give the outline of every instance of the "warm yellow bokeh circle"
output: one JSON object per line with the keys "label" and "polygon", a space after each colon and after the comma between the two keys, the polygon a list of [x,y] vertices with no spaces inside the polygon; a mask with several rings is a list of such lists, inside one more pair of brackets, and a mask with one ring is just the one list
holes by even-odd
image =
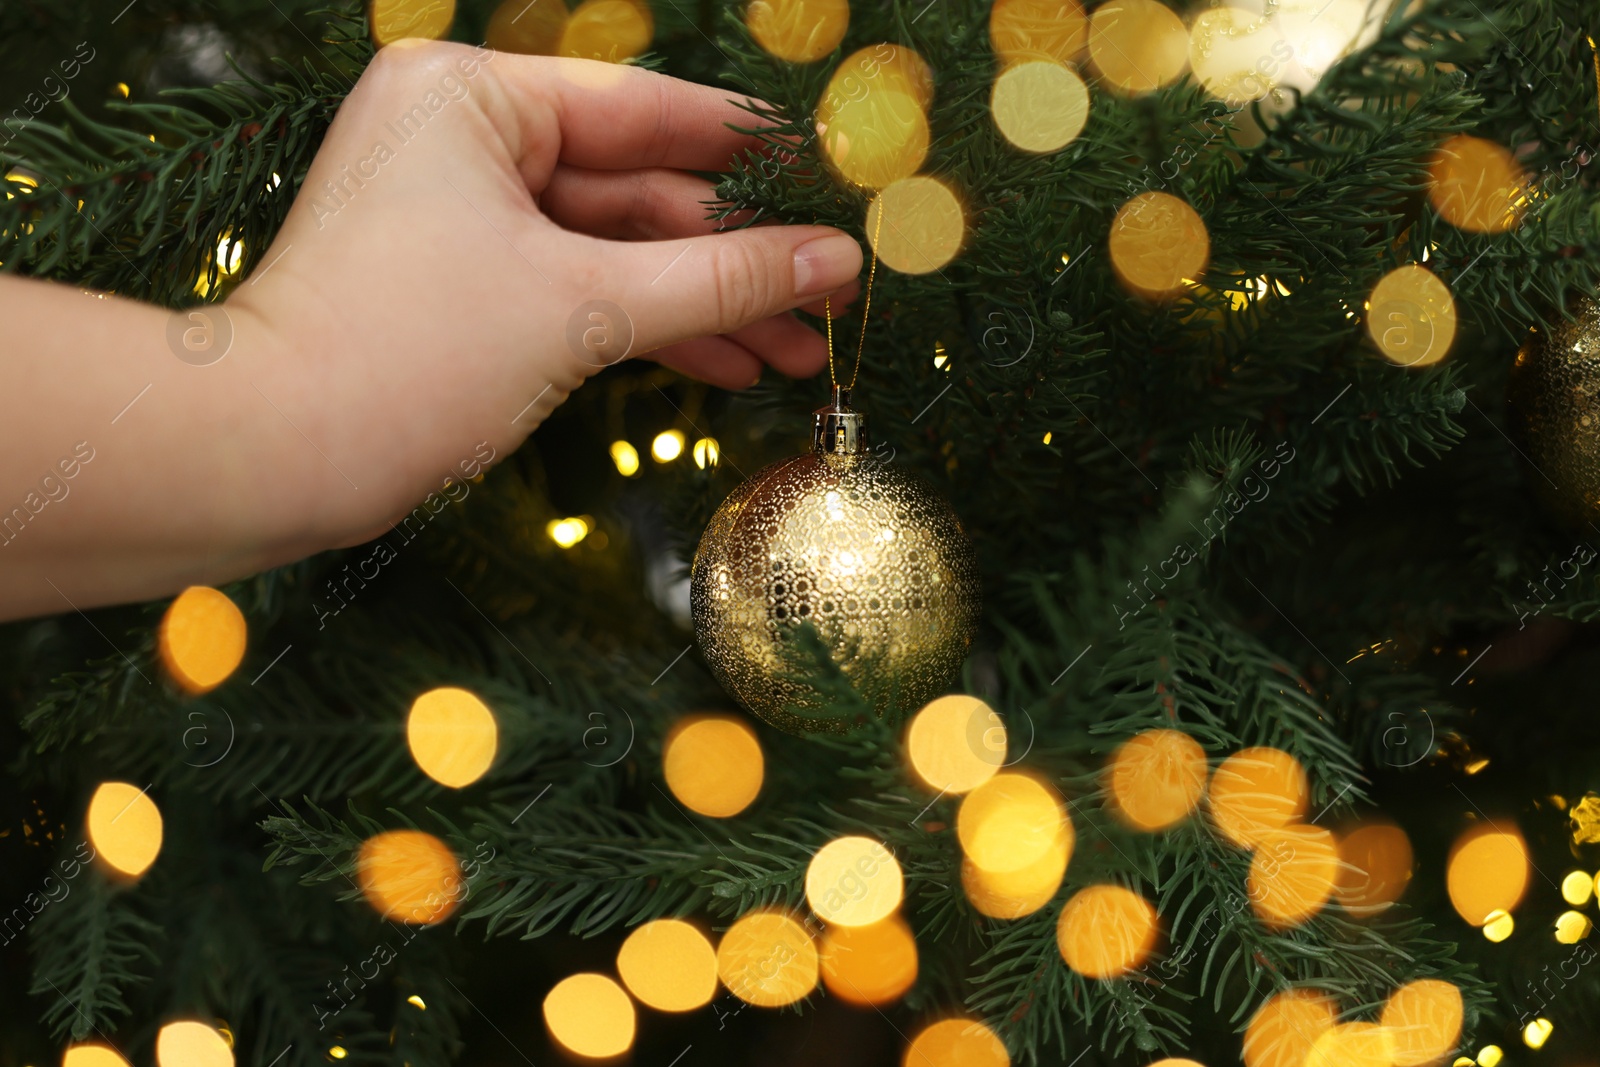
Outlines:
{"label": "warm yellow bokeh circle", "polygon": [[653,24],[647,4],[641,0],[585,0],[570,15],[563,28],[558,54],[565,57],[587,59],[610,63],[619,63],[638,56],[648,49],[653,35]]}
{"label": "warm yellow bokeh circle", "polygon": [[1283,751],[1267,747],[1246,748],[1227,758],[1216,770],[1210,783],[1209,802],[1211,818],[1218,831],[1233,844],[1252,849],[1267,832],[1281,828],[1300,818],[1305,812],[1309,791],[1307,776],[1297,759]]}
{"label": "warm yellow bokeh circle", "polygon": [[1094,10],[1089,22],[1088,47],[1091,60],[1105,81],[1122,90],[1134,93],[1148,92],[1173,82],[1182,74],[1188,63],[1189,32],[1177,14],[1156,0],[1110,0]]}
{"label": "warm yellow bokeh circle", "polygon": [[1448,354],[1456,332],[1457,314],[1453,297],[1447,285],[1427,268],[1418,264],[1407,264],[1389,272],[1375,286],[1368,302],[1367,326],[1369,334],[1381,353],[1392,362],[1407,367],[1429,366],[1439,362]]}
{"label": "warm yellow bokeh circle", "polygon": [[717,949],[718,977],[731,993],[748,1003],[760,1007],[782,1007],[804,998],[814,989],[818,981],[819,965],[817,949],[806,929],[791,916],[778,911],[762,910],[747,914],[739,919],[724,933]]}
{"label": "warm yellow bokeh circle", "polygon": [[1041,860],[1066,835],[1069,855],[1073,831],[1055,790],[1029,775],[1009,771],[996,776],[966,795],[957,813],[957,836],[968,859],[985,872],[1009,872],[1021,870]]}
{"label": "warm yellow bokeh circle", "polygon": [[1119,886],[1103,884],[1085,888],[1069,899],[1063,908],[1057,923],[1057,942],[1061,956],[1070,968],[1087,977],[1101,979],[1116,977],[1142,964],[1154,949],[1159,935],[1159,922],[1154,906],[1138,894]]}
{"label": "warm yellow bokeh circle", "polygon": [[918,974],[918,952],[911,929],[897,914],[871,926],[827,928],[821,940],[820,969],[823,982],[830,993],[858,1006],[878,1006],[895,1002],[911,988]]}
{"label": "warm yellow bokeh circle", "polygon": [[159,629],[158,646],[162,662],[170,677],[187,692],[198,694],[211,690],[227,679],[239,665],[245,653],[247,632],[244,616],[230,598],[216,589],[203,586],[191,586],[176,597],[166,610]]}
{"label": "warm yellow bokeh circle", "polygon": [[999,872],[985,871],[968,859],[963,860],[961,874],[963,890],[974,909],[988,917],[1012,920],[1031,914],[1053,899],[1060,885],[1069,861],[1073,838],[1069,826],[1038,860],[1019,869]]}
{"label": "warm yellow bokeh circle", "polygon": [[100,1042],[92,1042],[70,1046],[63,1054],[61,1067],[130,1067],[128,1061],[119,1053],[108,1045]]}
{"label": "warm yellow bokeh circle", "polygon": [[764,758],[757,736],[746,720],[726,715],[689,716],[674,726],[663,747],[663,772],[669,789],[679,802],[699,814],[716,818],[728,818],[744,810],[758,795],[764,779]]}
{"label": "warm yellow bokeh circle", "polygon": [[612,978],[594,973],[580,973],[565,978],[550,990],[542,1005],[543,1015],[552,1036],[561,1046],[578,1055],[593,1058],[608,1058],[622,1055],[632,1047],[637,1023],[634,1007],[626,992]]}
{"label": "warm yellow bokeh circle", "polygon": [[1319,1035],[1305,1061],[1304,1067],[1393,1067],[1395,1052],[1394,1039],[1387,1028],[1373,1022],[1349,1022],[1335,1025]]}
{"label": "warm yellow bokeh circle", "polygon": [[717,976],[716,952],[708,938],[694,925],[679,919],[662,919],[645,923],[631,933],[620,948],[617,959],[618,973],[625,986],[642,1004],[660,1011],[685,1013],[709,1004],[716,992]]}
{"label": "warm yellow bokeh circle", "polygon": [[1440,1059],[1455,1049],[1460,1038],[1464,1015],[1463,999],[1458,988],[1449,982],[1435,979],[1422,979],[1407,983],[1394,991],[1386,1002],[1380,1020],[1381,1025],[1389,1030],[1394,1044],[1394,1062],[1397,1067],[1420,1067]]}
{"label": "warm yellow bokeh circle", "polygon": [[233,1051],[227,1039],[213,1026],[194,1020],[180,1020],[163,1025],[158,1032],[156,1043],[156,1059],[159,1067],[233,1067],[234,1061]]}
{"label": "warm yellow bokeh circle", "polygon": [[1339,903],[1352,915],[1364,917],[1384,911],[1399,899],[1412,878],[1414,861],[1412,848],[1408,836],[1399,826],[1386,822],[1372,822],[1344,834],[1339,841],[1341,867],[1336,888]]}
{"label": "warm yellow bokeh circle", "polygon": [[1529,882],[1530,862],[1527,845],[1522,836],[1514,827],[1489,824],[1469,830],[1457,839],[1450,854],[1447,870],[1447,890],[1453,906],[1463,919],[1474,926],[1483,926],[1496,911],[1510,912],[1520,903]]}
{"label": "warm yellow bokeh circle", "polygon": [[867,926],[885,919],[899,907],[903,893],[903,876],[898,862],[882,843],[870,837],[851,835],[832,840],[817,851],[808,865],[805,883],[807,900],[813,912],[827,923],[844,926]]}
{"label": "warm yellow bokeh circle", "polygon": [[380,47],[408,38],[439,39],[447,35],[453,22],[456,7],[455,0],[371,0],[368,11],[373,42]]}
{"label": "warm yellow bokeh circle", "polygon": [[86,832],[98,858],[119,874],[135,878],[143,874],[159,855],[163,839],[163,821],[158,807],[146,792],[131,784],[123,782],[104,782],[98,786],[90,801],[86,819]]}
{"label": "warm yellow bokeh circle", "polygon": [[414,701],[407,720],[407,740],[411,753],[421,770],[440,784],[453,788],[462,788],[478,780],[490,767],[497,751],[498,729],[494,713],[474,694],[462,688],[440,687],[424,693]]}
{"label": "warm yellow bokeh circle", "polygon": [[1334,835],[1323,828],[1309,825],[1294,824],[1263,833],[1257,841],[1247,880],[1247,891],[1256,915],[1270,928],[1279,929],[1300,925],[1322,910],[1331,896],[1339,873],[1339,855]]}
{"label": "warm yellow bokeh circle", "polygon": [[825,156],[844,180],[862,188],[877,190],[916,174],[926,158],[932,138],[924,108],[910,88],[894,78],[880,78],[861,95],[826,92],[816,114],[816,127]]}
{"label": "warm yellow bokeh circle", "polygon": [[918,175],[897,180],[884,188],[869,206],[865,223],[866,233],[882,264],[901,273],[924,274],[942,269],[960,252],[965,236],[966,223],[961,203],[951,189],[939,179]]}
{"label": "warm yellow bokeh circle", "polygon": [[1434,153],[1429,165],[1429,198],[1435,209],[1445,220],[1460,229],[1477,233],[1501,233],[1516,227],[1527,204],[1528,177],[1507,148],[1490,141],[1465,135],[1459,135],[1446,140]]}
{"label": "warm yellow bokeh circle", "polygon": [[745,14],[746,24],[756,42],[775,57],[794,63],[810,63],[822,58],[839,46],[849,26],[850,10],[847,0],[751,0]]}
{"label": "warm yellow bokeh circle", "polygon": [[949,695],[933,700],[922,708],[912,720],[907,730],[906,747],[911,768],[922,782],[930,788],[945,794],[965,794],[992,778],[1005,761],[1007,753],[1007,736],[1004,724],[990,706],[979,698],[963,695]]}
{"label": "warm yellow bokeh circle", "polygon": [[1139,830],[1154,831],[1167,828],[1183,820],[1198,807],[1206,787],[1207,763],[1204,750],[1191,736],[1177,730],[1157,729],[1142,732],[1124,742],[1115,752],[1108,767],[1108,785],[1115,812],[1126,823]]}
{"label": "warm yellow bokeh circle", "polygon": [[902,1067],[1009,1067],[1010,1061],[1004,1045],[991,1029],[976,1020],[953,1018],[931,1024],[918,1033],[911,1041],[903,1058]]}
{"label": "warm yellow bokeh circle", "polygon": [[996,0],[991,10],[989,29],[992,48],[1002,68],[1018,63],[1043,59],[1061,63],[1071,63],[1078,58],[1086,43],[1088,23],[1079,0]]}
{"label": "warm yellow bokeh circle", "polygon": [[1114,270],[1125,286],[1141,295],[1156,297],[1174,293],[1201,276],[1209,260],[1210,246],[1209,234],[1202,219],[1186,201],[1165,192],[1146,192],[1135,196],[1120,208],[1112,223],[1109,238],[1109,252]]}
{"label": "warm yellow bokeh circle", "polygon": [[379,833],[363,842],[357,858],[357,881],[366,899],[384,917],[401,922],[423,925],[441,922],[452,913],[464,895],[464,885],[455,855],[443,841],[423,831],[405,829]]}
{"label": "warm yellow bokeh circle", "polygon": [[991,97],[991,115],[1002,135],[1017,148],[1034,153],[1051,153],[1063,148],[1081,133],[1089,117],[1090,99],[1087,87],[1078,75],[1060,63],[1042,60],[1017,63],[1004,70],[995,81]]}
{"label": "warm yellow bokeh circle", "polygon": [[1297,988],[1278,993],[1268,999],[1250,1020],[1244,1036],[1242,1056],[1245,1067],[1303,1067],[1317,1039],[1334,1025],[1338,1011],[1331,997],[1315,989]]}
{"label": "warm yellow bokeh circle", "polygon": [[486,43],[492,49],[520,54],[552,56],[558,54],[568,15],[565,0],[504,0],[491,15],[486,31]]}

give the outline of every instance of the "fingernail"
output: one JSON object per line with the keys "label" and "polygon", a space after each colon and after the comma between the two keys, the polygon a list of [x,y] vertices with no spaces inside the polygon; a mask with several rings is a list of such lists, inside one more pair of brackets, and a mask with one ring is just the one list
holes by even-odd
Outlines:
{"label": "fingernail", "polygon": [[794,255],[794,272],[795,298],[802,301],[833,292],[858,274],[862,261],[861,249],[854,239],[844,234],[834,234],[810,240],[797,248]]}

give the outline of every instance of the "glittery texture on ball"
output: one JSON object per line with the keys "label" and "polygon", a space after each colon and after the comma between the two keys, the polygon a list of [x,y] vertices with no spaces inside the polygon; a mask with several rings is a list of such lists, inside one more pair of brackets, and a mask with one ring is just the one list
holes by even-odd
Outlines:
{"label": "glittery texture on ball", "polygon": [[691,606],[698,645],[719,682],[741,704],[771,724],[794,733],[846,732],[852,725],[810,686],[791,680],[784,645],[807,621],[814,625],[833,658],[879,717],[898,719],[948,690],[967,654],[977,623],[981,602],[974,547],[948,503],[917,477],[869,456],[816,452],[770,465],[734,491],[719,508],[702,537],[691,570]]}
{"label": "glittery texture on ball", "polygon": [[1581,302],[1575,321],[1560,321],[1545,329],[1536,330],[1518,352],[1508,385],[1511,422],[1525,456],[1535,469],[1528,476],[1529,485],[1560,523],[1577,526],[1600,520],[1600,299],[1586,298]]}

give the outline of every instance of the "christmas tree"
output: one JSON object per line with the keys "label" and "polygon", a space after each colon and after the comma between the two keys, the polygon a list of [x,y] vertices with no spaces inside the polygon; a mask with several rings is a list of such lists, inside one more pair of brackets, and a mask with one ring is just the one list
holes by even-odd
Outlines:
{"label": "christmas tree", "polygon": [[[1236,6],[1103,0],[531,0],[348,4],[0,4],[0,261],[6,269],[206,314],[254,275],[296,198],[340,206],[305,176],[340,103],[381,47],[414,37],[647,66],[728,89],[767,148],[730,159],[707,211],[731,226],[823,222],[859,236],[875,257],[862,294],[831,328],[835,376],[871,432],[820,383],[779,377],[731,394],[631,359],[579,389],[515,454],[476,453],[383,539],[166,600],[6,624],[3,1060],[18,1064],[288,1067],[330,1059],[401,1065],[627,1057],[634,1063],[1185,1064],[1302,1067],[1591,1063],[1600,1041],[1600,979],[1591,937],[1600,842],[1600,741],[1586,697],[1597,653],[1595,377],[1600,206],[1591,146],[1600,134],[1600,17],[1581,0],[1239,0]],[[756,543],[738,511],[814,443],[805,505],[772,512],[802,547],[765,549],[749,590],[720,585]],[[835,504],[869,557],[821,532]]]}

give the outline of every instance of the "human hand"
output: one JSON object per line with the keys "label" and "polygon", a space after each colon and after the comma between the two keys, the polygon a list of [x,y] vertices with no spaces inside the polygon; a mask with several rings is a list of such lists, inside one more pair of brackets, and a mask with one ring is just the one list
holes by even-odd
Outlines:
{"label": "human hand", "polygon": [[[645,355],[716,385],[737,389],[754,383],[765,364],[792,376],[810,376],[826,363],[825,342],[788,312],[854,289],[862,254],[853,238],[824,226],[770,226],[717,234],[704,214],[714,186],[686,172],[723,170],[736,152],[760,144],[725,125],[751,121],[724,93],[635,68],[408,40],[381,50],[337,115],[281,232],[225,307],[274,357],[251,380],[323,455],[290,465],[317,486],[313,538],[329,545],[355,543],[384,531],[485,440],[504,455],[586,379],[625,355]],[[609,304],[595,319],[584,305]]]}

